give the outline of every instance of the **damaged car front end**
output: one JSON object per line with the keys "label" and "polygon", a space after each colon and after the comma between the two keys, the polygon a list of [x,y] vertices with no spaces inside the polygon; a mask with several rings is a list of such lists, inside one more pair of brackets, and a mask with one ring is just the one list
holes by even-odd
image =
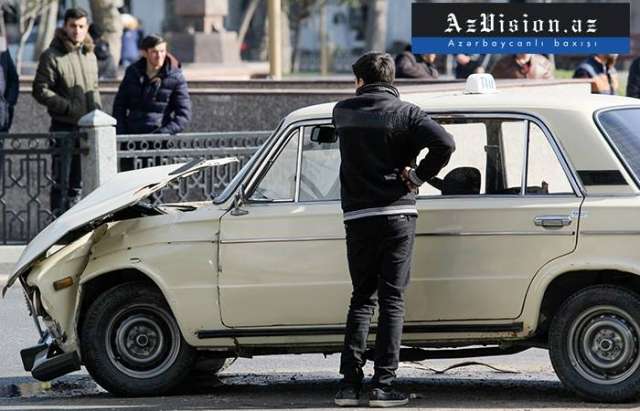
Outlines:
{"label": "damaged car front end", "polygon": [[144,200],[176,179],[188,176],[205,168],[218,166],[238,161],[235,157],[210,160],[196,160],[190,163],[170,165],[120,173],[107,183],[97,189],[53,222],[33,239],[24,250],[3,290],[3,296],[14,283],[21,282],[28,308],[40,336],[38,344],[20,351],[24,369],[31,372],[33,377],[41,381],[47,381],[80,369],[82,362],[78,331],[83,301],[83,275],[90,261],[93,249],[106,236],[112,226],[145,217],[169,215],[166,220],[160,220],[158,224],[169,224],[176,219],[171,216],[191,208],[163,206],[157,207],[147,205]]}
{"label": "damaged car front end", "polygon": [[79,304],[81,296],[79,292],[79,279],[88,261],[91,247],[106,229],[102,227],[57,250],[32,267],[29,271],[19,277],[25,293],[29,310],[40,335],[40,340],[37,345],[20,350],[24,369],[31,372],[34,377],[41,381],[47,381],[79,369],[81,364],[77,340],[75,307]]}

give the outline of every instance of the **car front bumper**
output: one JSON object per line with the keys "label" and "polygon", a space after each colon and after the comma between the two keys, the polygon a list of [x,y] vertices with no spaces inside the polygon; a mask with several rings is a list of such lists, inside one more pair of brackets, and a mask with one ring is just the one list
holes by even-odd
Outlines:
{"label": "car front bumper", "polygon": [[66,353],[59,350],[50,337],[47,337],[45,341],[34,346],[23,349],[20,353],[25,371],[30,371],[33,377],[40,381],[48,381],[69,373],[80,369],[81,364],[79,356],[76,351]]}

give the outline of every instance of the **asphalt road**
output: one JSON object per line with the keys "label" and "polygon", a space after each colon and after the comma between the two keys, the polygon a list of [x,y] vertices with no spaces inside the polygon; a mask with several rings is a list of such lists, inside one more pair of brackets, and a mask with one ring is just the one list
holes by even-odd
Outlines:
{"label": "asphalt road", "polygon": [[[37,335],[28,315],[19,288],[14,287],[0,303],[0,410],[46,410],[133,409],[152,410],[169,409],[192,410],[215,409],[334,409],[332,400],[338,379],[338,355],[326,357],[319,355],[272,356],[238,360],[217,377],[199,377],[191,380],[173,396],[129,399],[115,398],[96,385],[84,370],[58,379],[48,384],[38,383],[23,370],[19,357],[19,349],[36,343]],[[563,388],[553,372],[546,351],[533,349],[517,355],[459,360],[441,360],[402,364],[398,372],[398,387],[413,395],[409,408],[452,409],[557,409],[636,408],[639,404],[614,405],[585,403]],[[487,365],[472,365],[455,368],[443,373],[434,372],[465,361],[475,361]],[[372,373],[370,364],[367,369],[368,376]]]}

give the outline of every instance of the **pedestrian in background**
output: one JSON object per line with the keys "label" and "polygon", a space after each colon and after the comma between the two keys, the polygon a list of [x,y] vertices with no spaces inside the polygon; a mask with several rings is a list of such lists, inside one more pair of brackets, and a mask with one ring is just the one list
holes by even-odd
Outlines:
{"label": "pedestrian in background", "polygon": [[[182,132],[187,126],[191,118],[191,104],[187,82],[182,72],[180,63],[175,57],[168,53],[166,41],[158,35],[151,35],[144,38],[141,46],[143,57],[126,69],[125,76],[118,89],[113,106],[113,115],[117,122],[117,134],[147,134],[151,133],[174,134]],[[134,169],[133,159],[124,159],[120,165],[120,170],[125,171]],[[151,158],[140,158],[142,162],[151,165]]]}
{"label": "pedestrian in background", "polygon": [[[394,60],[387,53],[368,53],[358,59],[353,66],[357,88],[355,97],[338,102],[333,111],[333,120],[339,139],[341,158],[340,172],[341,200],[345,225],[348,264],[353,288],[346,324],[344,345],[341,357],[340,372],[344,377],[334,400],[338,406],[357,406],[361,396],[365,355],[371,319],[377,302],[379,307],[378,330],[376,335],[374,373],[372,384],[368,396],[370,406],[386,407],[407,404],[408,398],[406,394],[394,390],[392,386],[398,366],[404,316],[404,292],[408,284],[417,217],[415,192],[422,183],[437,175],[446,164],[455,148],[453,137],[417,106],[400,100],[398,91],[392,84],[395,77]],[[428,153],[416,168],[411,168],[417,156],[424,148],[428,148]]]}
{"label": "pedestrian in background", "polygon": [[593,94],[604,94],[615,95],[619,84],[617,76],[617,72],[614,66],[618,56],[617,54],[600,54],[593,55],[578,65],[574,73],[573,78],[586,78],[591,79],[591,89]]}
{"label": "pedestrian in background", "polygon": [[127,13],[121,15],[123,26],[121,57],[120,65],[125,68],[137,61],[140,57],[139,49],[143,38],[143,33],[140,27],[139,19]]}
{"label": "pedestrian in background", "polygon": [[[49,48],[41,54],[32,87],[33,98],[46,107],[51,118],[50,132],[72,132],[78,129],[77,123],[82,116],[96,109],[101,109],[100,96],[98,86],[98,68],[92,39],[88,34],[88,13],[82,8],[72,8],[65,11],[63,27],[57,29]],[[72,155],[69,162],[63,162],[61,158],[69,158],[68,153],[80,143],[63,137],[54,139],[54,146],[59,151],[67,151],[62,157],[59,153],[54,154],[52,164],[52,174],[54,185],[51,194],[51,207],[55,214],[63,212],[79,198],[81,191],[81,171],[79,154]]]}
{"label": "pedestrian in background", "polygon": [[396,78],[432,79],[438,78],[438,71],[434,63],[436,58],[435,54],[414,55],[412,51],[411,45],[406,45],[403,52],[397,55],[395,59],[396,73]]}
{"label": "pedestrian in background", "polygon": [[538,54],[515,54],[505,56],[496,62],[490,73],[496,78],[503,79],[554,79],[554,71],[553,66],[549,59],[542,55]]}
{"label": "pedestrian in background", "polygon": [[626,94],[629,97],[640,98],[640,57],[635,59],[632,63],[629,71],[628,78]]}
{"label": "pedestrian in background", "polygon": [[474,55],[458,54],[454,56],[456,61],[455,72],[455,79],[466,79],[469,75],[479,73],[484,73],[485,71],[484,67],[482,63],[485,58],[485,56],[478,54]]}
{"label": "pedestrian in background", "polygon": [[17,103],[19,92],[19,77],[13,60],[8,50],[0,51],[0,96],[3,98],[0,98],[0,132],[8,132],[12,124],[14,113],[14,108]]}
{"label": "pedestrian in background", "polygon": [[95,45],[95,49],[94,52],[96,56],[98,65],[98,74],[99,80],[111,80],[117,78],[117,68],[113,57],[110,50],[109,43],[102,38],[103,30],[101,26],[96,23],[92,23],[89,28],[89,33],[93,40]]}
{"label": "pedestrian in background", "polygon": [[141,45],[143,57],[127,68],[124,78],[119,87],[113,105],[113,115],[117,121],[117,134],[146,134],[151,133],[174,134],[182,132],[188,124],[191,118],[191,103],[187,83],[182,71],[180,62],[173,56],[167,52],[167,43],[163,38],[157,35],[151,35],[144,38]]}

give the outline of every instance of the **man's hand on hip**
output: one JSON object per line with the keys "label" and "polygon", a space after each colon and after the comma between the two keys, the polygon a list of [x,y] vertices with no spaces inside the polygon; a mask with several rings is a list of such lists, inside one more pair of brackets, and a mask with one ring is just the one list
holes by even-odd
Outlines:
{"label": "man's hand on hip", "polygon": [[401,178],[408,190],[413,192],[417,192],[419,187],[423,183],[416,174],[415,169],[409,167],[405,167],[400,174]]}

